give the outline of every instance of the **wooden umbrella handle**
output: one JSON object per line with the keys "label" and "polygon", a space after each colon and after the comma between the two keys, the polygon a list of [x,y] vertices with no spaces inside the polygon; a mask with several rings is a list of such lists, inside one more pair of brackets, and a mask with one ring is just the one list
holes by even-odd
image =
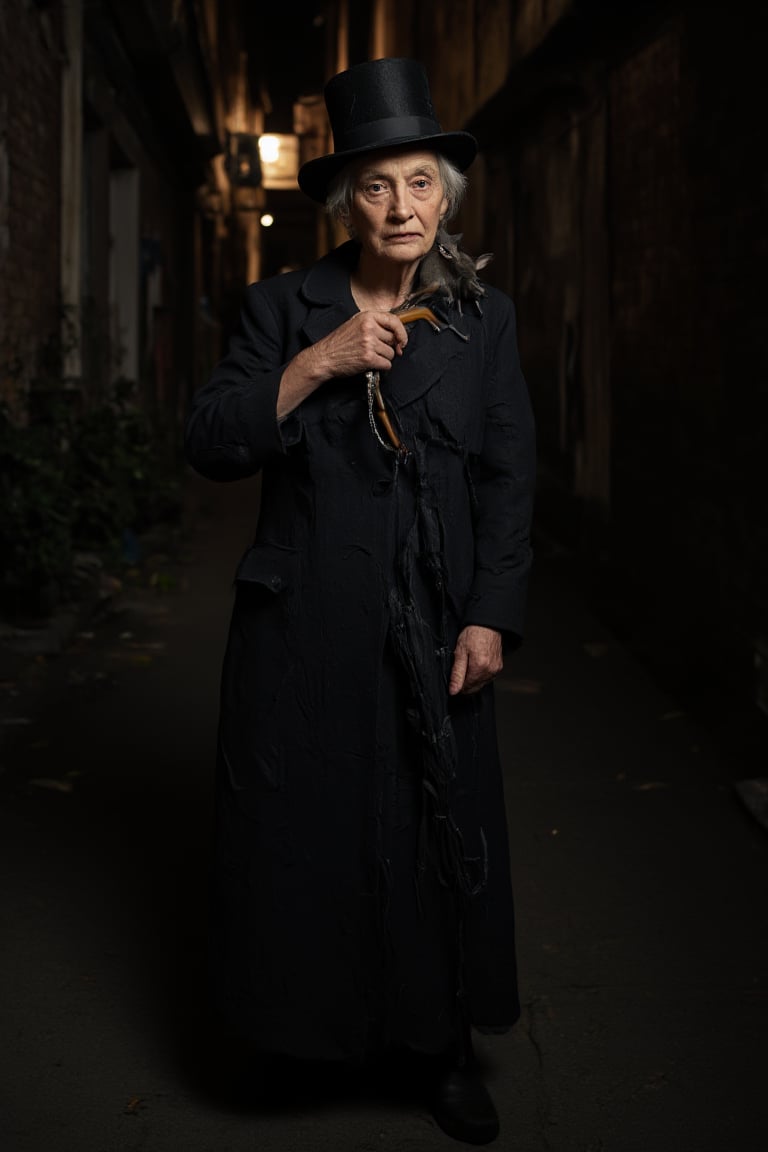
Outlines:
{"label": "wooden umbrella handle", "polygon": [[378,374],[374,386],[374,390],[377,406],[377,411],[380,418],[394,447],[398,450],[402,450],[402,444],[392,424],[385,406],[380,389]]}
{"label": "wooden umbrella handle", "polygon": [[427,320],[432,326],[435,331],[440,331],[440,326],[437,318],[430,308],[423,306],[418,306],[396,314],[403,324],[409,323],[421,319]]}
{"label": "wooden umbrella handle", "polygon": [[[369,387],[369,415],[373,431],[381,443],[386,447],[376,429],[372,409],[372,394],[375,399],[377,414],[388,436],[393,449],[404,459],[407,454],[407,450],[397,434],[388,414],[380,388],[380,376],[378,372],[371,371],[366,374]],[[416,306],[396,314],[402,323],[406,324],[422,319],[427,320],[432,326],[434,331],[439,332],[440,326],[437,318],[430,308],[423,306]]]}

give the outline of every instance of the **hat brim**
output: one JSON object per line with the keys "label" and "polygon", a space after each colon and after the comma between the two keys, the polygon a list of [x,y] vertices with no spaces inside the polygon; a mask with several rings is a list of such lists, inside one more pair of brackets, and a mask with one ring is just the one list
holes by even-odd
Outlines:
{"label": "hat brim", "polygon": [[462,172],[469,167],[477,155],[478,145],[474,136],[465,132],[451,132],[417,137],[409,136],[380,140],[361,147],[316,158],[305,163],[299,170],[297,178],[300,189],[312,199],[319,203],[325,203],[330,182],[347,163],[356,158],[372,152],[379,152],[402,148],[421,149],[438,152],[446,157]]}

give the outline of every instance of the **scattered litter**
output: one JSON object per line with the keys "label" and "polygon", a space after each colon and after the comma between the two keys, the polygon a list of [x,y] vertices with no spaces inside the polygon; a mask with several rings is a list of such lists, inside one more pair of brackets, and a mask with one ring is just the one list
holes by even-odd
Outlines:
{"label": "scattered litter", "polygon": [[133,632],[129,631],[125,631],[119,634],[119,640],[125,641],[132,640],[134,636]]}
{"label": "scattered litter", "polygon": [[625,781],[627,778],[627,773],[623,771],[616,774],[615,779],[616,781],[621,782]]}
{"label": "scattered litter", "polygon": [[115,683],[105,672],[101,671],[85,673],[76,669],[71,669],[67,675],[66,681],[69,686],[73,687],[86,686],[95,684],[101,687],[110,687]]}
{"label": "scattered litter", "polygon": [[585,642],[582,646],[585,652],[594,658],[599,658],[605,656],[609,650],[609,645],[604,642]]}
{"label": "scattered litter", "polygon": [[168,604],[155,599],[135,600],[126,600],[123,603],[123,609],[126,615],[128,614],[145,618],[150,617],[154,619],[161,618],[167,618],[170,612]]}
{"label": "scattered litter", "polygon": [[4,726],[24,726],[32,723],[31,719],[24,717],[5,717],[0,720],[0,723]]}
{"label": "scattered litter", "polygon": [[49,790],[70,793],[73,791],[73,784],[71,780],[60,780],[52,778],[34,778],[29,781],[30,784]]}
{"label": "scattered litter", "polygon": [[680,710],[672,710],[663,714],[661,718],[664,721],[683,718],[685,717],[685,713]]}
{"label": "scattered litter", "polygon": [[734,787],[738,795],[751,815],[764,827],[768,830],[768,777],[743,779],[734,783]]}
{"label": "scattered litter", "polygon": [[551,830],[551,835],[556,837],[559,833],[559,829],[555,828]]}
{"label": "scattered litter", "polygon": [[133,1115],[137,1114],[139,1110],[145,1106],[142,1098],[138,1096],[132,1096],[128,1100],[124,1109],[125,1114]]}
{"label": "scattered litter", "polygon": [[140,562],[142,555],[142,549],[137,536],[131,529],[125,528],[122,533],[122,557],[125,563],[132,566],[136,565]]}
{"label": "scattered litter", "polygon": [[116,660],[138,665],[150,665],[153,661],[153,656],[147,653],[132,651],[126,652],[116,651],[110,652],[110,658]]}
{"label": "scattered litter", "polygon": [[100,579],[98,593],[100,599],[107,599],[115,595],[121,591],[123,586],[120,578],[103,575]]}
{"label": "scattered litter", "polygon": [[89,641],[94,639],[95,635],[94,631],[80,631],[75,634],[78,639],[89,640]]}
{"label": "scattered litter", "polygon": [[84,552],[76,552],[73,558],[73,565],[76,571],[90,570],[95,571],[100,571],[103,567],[103,563],[100,557],[96,553]]}
{"label": "scattered litter", "polygon": [[541,681],[535,679],[519,678],[501,679],[496,683],[500,689],[514,693],[531,695],[540,693],[542,688]]}
{"label": "scattered litter", "polygon": [[668,782],[658,781],[647,781],[633,786],[633,790],[640,791],[647,791],[665,789],[669,787]]}
{"label": "scattered litter", "polygon": [[178,583],[175,577],[171,574],[164,572],[154,572],[151,576],[149,582],[150,586],[162,592],[166,592],[174,590]]}
{"label": "scattered litter", "polygon": [[641,1086],[632,1092],[633,1099],[638,1096],[640,1092],[647,1091],[657,1091],[662,1088],[667,1087],[669,1078],[667,1072],[659,1071],[651,1075]]}

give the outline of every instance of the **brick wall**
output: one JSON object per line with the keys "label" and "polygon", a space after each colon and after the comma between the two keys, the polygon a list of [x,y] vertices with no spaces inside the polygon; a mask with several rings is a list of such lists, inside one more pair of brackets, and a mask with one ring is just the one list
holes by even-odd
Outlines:
{"label": "brick wall", "polygon": [[59,267],[60,59],[59,5],[55,4],[42,12],[25,0],[4,0],[0,7],[0,396],[7,400],[42,369],[45,348],[58,332]]}

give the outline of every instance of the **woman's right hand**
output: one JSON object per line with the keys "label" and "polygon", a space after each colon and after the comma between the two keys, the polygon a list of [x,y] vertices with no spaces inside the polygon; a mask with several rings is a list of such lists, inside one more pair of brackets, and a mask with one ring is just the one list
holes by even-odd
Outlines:
{"label": "woman's right hand", "polygon": [[387,311],[364,311],[359,312],[305,351],[307,358],[313,361],[313,371],[319,373],[322,379],[354,375],[371,370],[387,371],[396,355],[401,355],[408,339],[406,329],[397,316]]}
{"label": "woman's right hand", "polygon": [[277,401],[276,415],[279,421],[284,418],[325,381],[337,377],[353,376],[370,370],[387,371],[396,355],[401,355],[408,339],[405,327],[395,315],[386,311],[365,311],[356,314],[328,335],[298,353],[286,367],[281,380]]}

